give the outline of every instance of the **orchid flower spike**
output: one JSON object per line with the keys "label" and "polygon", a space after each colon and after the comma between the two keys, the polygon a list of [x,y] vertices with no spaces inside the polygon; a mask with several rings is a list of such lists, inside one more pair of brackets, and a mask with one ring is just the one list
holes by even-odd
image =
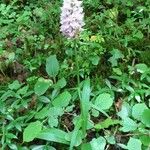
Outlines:
{"label": "orchid flower spike", "polygon": [[76,38],[83,29],[84,23],[84,16],[82,4],[82,1],[78,0],[64,0],[63,2],[63,6],[61,8],[61,14],[60,21],[61,25],[60,30],[64,36],[66,36],[68,38]]}

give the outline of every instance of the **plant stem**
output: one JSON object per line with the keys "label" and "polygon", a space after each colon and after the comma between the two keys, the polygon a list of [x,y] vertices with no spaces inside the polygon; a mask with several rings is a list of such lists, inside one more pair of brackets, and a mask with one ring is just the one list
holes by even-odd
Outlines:
{"label": "plant stem", "polygon": [[78,56],[77,49],[77,40],[75,39],[74,49],[75,53],[75,60],[77,72],[77,80],[78,86],[79,88],[80,81],[79,68]]}

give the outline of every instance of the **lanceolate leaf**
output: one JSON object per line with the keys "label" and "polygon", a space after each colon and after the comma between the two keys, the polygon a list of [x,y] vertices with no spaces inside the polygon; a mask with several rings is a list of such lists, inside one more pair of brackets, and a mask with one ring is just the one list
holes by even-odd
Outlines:
{"label": "lanceolate leaf", "polygon": [[65,137],[67,136],[67,133],[59,129],[51,128],[52,129],[47,129],[43,130],[38,134],[37,138],[42,139],[48,141],[60,143],[66,144],[70,144],[69,143],[66,139]]}
{"label": "lanceolate leaf", "polygon": [[89,103],[91,90],[90,87],[90,80],[85,80],[83,85],[83,89],[81,95],[80,101],[81,105],[81,112],[83,123],[82,127],[83,131],[84,136],[85,135],[87,127],[88,118],[88,114],[90,106],[90,101]]}

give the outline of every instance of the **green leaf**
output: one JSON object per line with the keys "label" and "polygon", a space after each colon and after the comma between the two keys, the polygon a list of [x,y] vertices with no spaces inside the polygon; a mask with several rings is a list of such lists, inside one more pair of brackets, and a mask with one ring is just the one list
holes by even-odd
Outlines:
{"label": "green leaf", "polygon": [[35,118],[36,119],[43,119],[48,116],[49,112],[49,111],[48,107],[44,107],[43,109],[36,113]]}
{"label": "green leaf", "polygon": [[69,144],[69,143],[66,139],[65,137],[69,134],[61,130],[53,128],[50,129],[47,129],[43,130],[38,134],[37,138],[40,139],[53,142],[61,143],[65,144]]}
{"label": "green leaf", "polygon": [[119,124],[121,122],[118,120],[112,120],[111,118],[107,118],[106,120],[95,125],[95,128],[100,130],[101,129],[108,128],[113,125]]}
{"label": "green leaf", "polygon": [[35,118],[38,119],[44,119],[46,117],[51,117],[49,116],[56,118],[59,116],[63,115],[63,113],[64,113],[62,108],[57,107],[53,107],[49,108],[50,107],[44,107],[44,108],[40,110],[40,111],[35,114]]}
{"label": "green leaf", "polygon": [[137,68],[137,72],[142,73],[146,72],[148,69],[147,65],[145,64],[138,64],[136,65],[135,66],[136,70]]}
{"label": "green leaf", "polygon": [[[54,147],[45,145],[37,145],[33,147],[32,150],[56,150]],[[26,149],[20,149],[23,150],[28,150]]]}
{"label": "green leaf", "polygon": [[81,112],[82,122],[83,120],[82,125],[82,127],[83,135],[87,134],[86,133],[88,118],[88,115],[90,107],[90,101],[89,103],[91,90],[90,87],[90,80],[85,80],[83,85],[83,89],[81,93],[80,101],[81,105]]}
{"label": "green leaf", "polygon": [[75,145],[77,141],[77,137],[81,126],[82,121],[80,117],[79,119],[75,125],[75,127],[72,133],[71,137],[69,150],[73,150],[73,148]]}
{"label": "green leaf", "polygon": [[11,85],[10,83],[8,87],[10,88],[8,89],[15,90],[16,90],[20,88],[21,86],[21,85],[18,80],[15,80]]}
{"label": "green leaf", "polygon": [[109,109],[112,105],[113,103],[113,99],[111,95],[107,93],[103,93],[101,94],[97,97],[95,101],[95,105],[102,109],[103,110]]}
{"label": "green leaf", "polygon": [[134,138],[130,138],[127,144],[127,146],[128,150],[142,150],[141,147],[142,144],[140,140]]}
{"label": "green leaf", "polygon": [[57,89],[65,87],[67,83],[66,82],[65,78],[60,78],[62,79],[58,80],[56,84],[54,84],[54,88],[59,88]]}
{"label": "green leaf", "polygon": [[23,133],[23,141],[25,142],[29,142],[33,140],[35,137],[36,139],[36,137],[40,132],[42,128],[42,123],[39,121],[35,121],[37,122],[33,122],[28,125],[25,129]]}
{"label": "green leaf", "polygon": [[109,144],[115,144],[116,142],[116,140],[114,136],[113,135],[111,136],[105,136],[105,138]]}
{"label": "green leaf", "polygon": [[84,145],[84,142],[81,146],[81,150],[92,150],[90,143],[85,143]]}
{"label": "green leaf", "polygon": [[118,75],[122,75],[122,73],[121,69],[117,68],[113,68],[113,72],[117,74]]}
{"label": "green leaf", "polygon": [[92,56],[89,58],[91,61],[93,65],[98,65],[100,58],[100,57],[96,55],[97,56]]}
{"label": "green leaf", "polygon": [[102,137],[100,137],[96,139],[95,138],[90,142],[92,150],[104,150],[106,145],[106,140]]}
{"label": "green leaf", "polygon": [[141,118],[142,123],[144,124],[148,127],[150,127],[150,109],[147,109],[143,111]]}
{"label": "green leaf", "polygon": [[141,103],[139,104],[135,104],[132,109],[132,115],[135,119],[140,120],[141,120],[141,117],[144,110],[147,109],[147,105],[146,107],[145,103]]}
{"label": "green leaf", "polygon": [[137,129],[137,125],[136,122],[131,119],[127,117],[125,118],[124,119],[122,124],[123,126],[124,127],[120,128],[121,131],[126,132],[133,131]]}
{"label": "green leaf", "polygon": [[48,123],[51,128],[56,127],[57,127],[59,122],[58,123],[58,118],[55,117],[51,115],[48,119]]}
{"label": "green leaf", "polygon": [[28,89],[29,89],[29,88],[28,84],[27,86],[25,86],[17,91],[17,93],[22,95],[26,94]]}
{"label": "green leaf", "polygon": [[57,95],[59,96],[55,98],[52,103],[55,107],[64,107],[68,106],[69,103],[71,99],[71,94],[67,91],[64,92],[59,95]]}
{"label": "green leaf", "polygon": [[52,84],[52,81],[48,79],[45,79],[41,77],[42,78],[39,78],[34,87],[34,89],[35,93],[39,96],[43,95]]}
{"label": "green leaf", "polygon": [[59,71],[59,63],[56,57],[56,55],[51,55],[51,56],[47,58],[46,63],[46,71],[50,77],[56,77]]}
{"label": "green leaf", "polygon": [[129,116],[130,114],[130,105],[128,103],[124,102],[122,105],[121,111],[119,113],[118,111],[118,116],[122,118],[123,119]]}
{"label": "green leaf", "polygon": [[148,146],[150,146],[150,136],[146,135],[142,135],[144,136],[140,136],[140,139],[143,144],[143,145]]}

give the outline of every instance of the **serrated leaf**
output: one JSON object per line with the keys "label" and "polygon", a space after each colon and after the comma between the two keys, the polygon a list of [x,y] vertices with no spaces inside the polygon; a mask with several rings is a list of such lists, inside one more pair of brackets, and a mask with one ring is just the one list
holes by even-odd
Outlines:
{"label": "serrated leaf", "polygon": [[135,119],[140,120],[141,120],[141,117],[144,110],[147,109],[147,105],[146,107],[145,103],[141,103],[139,104],[135,104],[132,109],[132,115]]}
{"label": "serrated leaf", "polygon": [[41,77],[42,78],[39,78],[34,87],[35,94],[37,94],[39,96],[43,95],[52,84],[52,81],[48,79],[45,79]]}
{"label": "serrated leaf", "polygon": [[107,93],[103,93],[101,94],[97,97],[95,101],[95,105],[99,107],[100,109],[105,110],[109,109],[112,105],[113,103],[113,99],[111,95]]}
{"label": "serrated leaf", "polygon": [[130,138],[127,144],[127,146],[128,150],[142,150],[141,147],[142,144],[140,140],[134,138]]}
{"label": "serrated leaf", "polygon": [[47,74],[51,77],[56,77],[59,71],[59,63],[56,57],[56,55],[51,55],[51,56],[47,58],[46,63],[46,70]]}
{"label": "serrated leaf", "polygon": [[121,128],[120,129],[121,131],[126,132],[133,131],[137,129],[137,125],[136,122],[131,119],[127,117],[128,118],[124,118],[122,125],[124,126]]}
{"label": "serrated leaf", "polygon": [[106,140],[102,137],[100,137],[96,139],[94,138],[90,143],[92,150],[104,150],[106,145]]}
{"label": "serrated leaf", "polygon": [[147,109],[143,111],[141,118],[142,123],[144,124],[148,127],[150,127],[150,109]]}
{"label": "serrated leaf", "polygon": [[33,140],[35,137],[36,139],[36,137],[40,132],[42,128],[42,123],[39,121],[35,121],[37,122],[33,122],[28,125],[25,129],[23,133],[23,141],[25,142],[29,142]]}
{"label": "serrated leaf", "polygon": [[64,92],[59,95],[57,95],[59,96],[55,98],[52,103],[54,105],[52,106],[59,107],[64,107],[68,106],[69,103],[71,99],[71,94],[67,91]]}

